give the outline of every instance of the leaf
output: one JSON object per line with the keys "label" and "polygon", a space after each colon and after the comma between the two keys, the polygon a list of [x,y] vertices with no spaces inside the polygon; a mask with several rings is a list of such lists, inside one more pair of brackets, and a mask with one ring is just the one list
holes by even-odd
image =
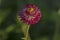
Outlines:
{"label": "leaf", "polygon": [[14,30],[15,29],[15,25],[13,24],[11,25],[10,26],[6,28],[5,32],[9,33],[10,32]]}
{"label": "leaf", "polygon": [[10,12],[11,9],[8,9],[4,10],[0,10],[0,25],[6,17],[7,17]]}

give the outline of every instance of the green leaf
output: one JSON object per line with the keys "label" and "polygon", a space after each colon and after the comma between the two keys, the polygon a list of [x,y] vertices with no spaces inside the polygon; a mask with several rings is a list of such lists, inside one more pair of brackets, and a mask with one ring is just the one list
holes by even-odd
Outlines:
{"label": "green leaf", "polygon": [[8,15],[10,13],[11,9],[7,9],[5,10],[0,10],[0,25]]}

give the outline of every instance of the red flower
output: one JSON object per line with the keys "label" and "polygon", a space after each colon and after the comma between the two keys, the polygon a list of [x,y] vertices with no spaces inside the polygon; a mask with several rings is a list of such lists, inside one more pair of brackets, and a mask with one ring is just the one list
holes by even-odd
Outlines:
{"label": "red flower", "polygon": [[19,15],[21,18],[21,20],[24,20],[22,21],[28,24],[33,24],[38,23],[41,18],[41,16],[42,16],[40,11],[38,7],[37,6],[32,4],[30,4],[26,5],[26,7],[22,10],[20,11]]}

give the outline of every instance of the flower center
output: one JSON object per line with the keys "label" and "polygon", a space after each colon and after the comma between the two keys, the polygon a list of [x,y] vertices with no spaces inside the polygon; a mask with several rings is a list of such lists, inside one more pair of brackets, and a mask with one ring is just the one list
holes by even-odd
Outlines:
{"label": "flower center", "polygon": [[34,8],[29,8],[29,12],[32,13],[34,10]]}

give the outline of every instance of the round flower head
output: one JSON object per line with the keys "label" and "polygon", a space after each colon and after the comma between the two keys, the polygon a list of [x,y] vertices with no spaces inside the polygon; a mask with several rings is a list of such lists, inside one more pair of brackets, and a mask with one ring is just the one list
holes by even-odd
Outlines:
{"label": "round flower head", "polygon": [[40,11],[37,6],[32,4],[28,4],[27,6],[26,4],[26,7],[20,11],[19,15],[21,19],[22,20],[24,20],[22,21],[28,24],[34,24],[38,23],[41,18],[41,16],[42,16]]}

